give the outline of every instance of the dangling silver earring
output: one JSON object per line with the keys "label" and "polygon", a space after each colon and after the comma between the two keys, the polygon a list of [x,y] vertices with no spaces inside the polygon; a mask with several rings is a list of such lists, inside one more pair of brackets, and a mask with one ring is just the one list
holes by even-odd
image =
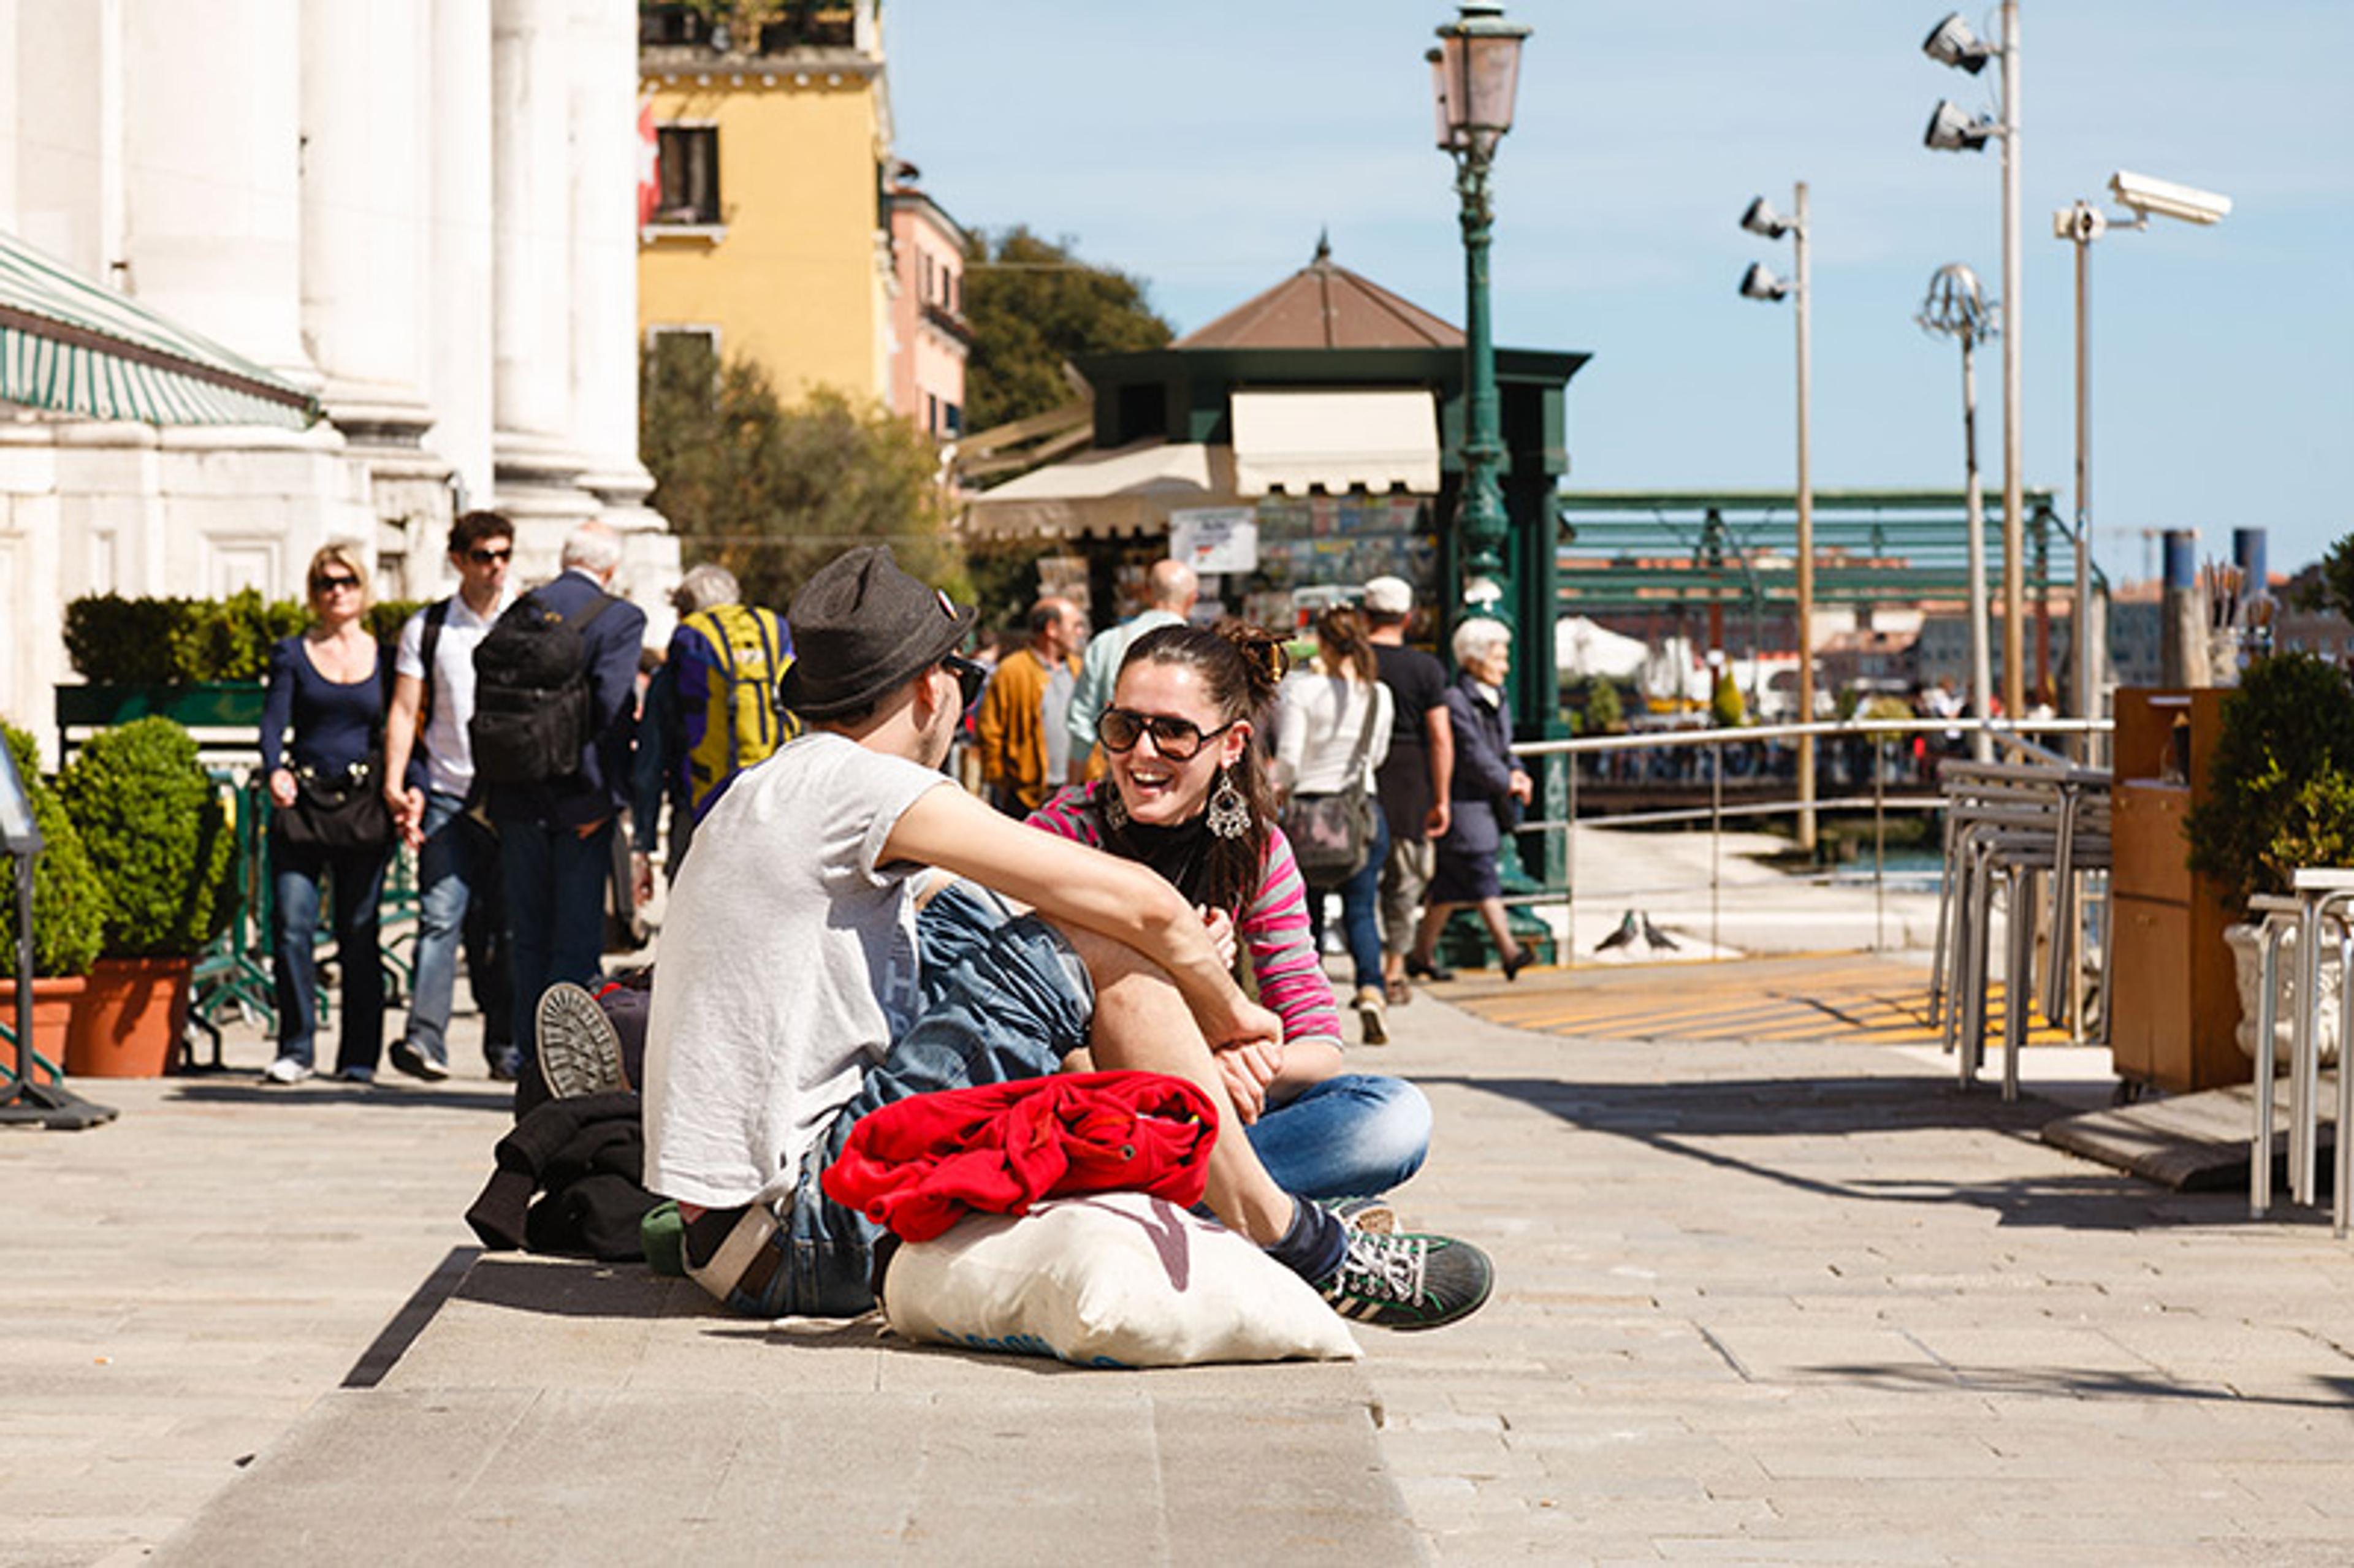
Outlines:
{"label": "dangling silver earring", "polygon": [[1232,840],[1243,838],[1250,828],[1251,817],[1248,802],[1235,784],[1230,770],[1222,767],[1219,770],[1217,785],[1210,798],[1206,824],[1210,832],[1221,838]]}
{"label": "dangling silver earring", "polygon": [[1108,778],[1102,783],[1099,803],[1108,828],[1115,832],[1124,829],[1130,819],[1117,784]]}

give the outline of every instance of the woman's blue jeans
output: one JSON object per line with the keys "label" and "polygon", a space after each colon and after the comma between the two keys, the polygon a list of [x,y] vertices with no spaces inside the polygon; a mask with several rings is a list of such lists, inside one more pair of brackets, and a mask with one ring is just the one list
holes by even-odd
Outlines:
{"label": "woman's blue jeans", "polygon": [[[1384,815],[1377,807],[1373,812],[1374,834],[1364,864],[1341,885],[1343,932],[1353,969],[1355,988],[1381,990],[1384,985],[1380,915],[1380,879],[1390,851],[1390,836]],[[1324,923],[1323,894],[1310,887],[1306,894],[1312,939],[1320,955]]]}
{"label": "woman's blue jeans", "polygon": [[1285,1104],[1269,1108],[1247,1129],[1252,1148],[1274,1181],[1288,1192],[1312,1198],[1337,1198],[1384,1193],[1413,1177],[1426,1158],[1433,1124],[1431,1107],[1418,1088],[1400,1078],[1375,1075],[1344,1074],[1316,1083]]}
{"label": "woman's blue jeans", "polygon": [[316,936],[320,919],[323,879],[333,883],[333,926],[345,1007],[335,1071],[357,1068],[374,1074],[382,1045],[385,986],[381,965],[379,903],[388,853],[383,848],[350,851],[299,847],[273,838],[270,852],[275,900],[274,989],[278,1014],[280,1054],[313,1066],[317,1005]]}

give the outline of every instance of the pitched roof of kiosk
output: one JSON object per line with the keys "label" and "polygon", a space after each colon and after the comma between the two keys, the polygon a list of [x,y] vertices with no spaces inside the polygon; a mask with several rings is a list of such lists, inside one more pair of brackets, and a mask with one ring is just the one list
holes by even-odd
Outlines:
{"label": "pitched roof of kiosk", "polygon": [[1459,329],[1367,279],[1332,262],[1329,243],[1320,237],[1312,263],[1281,282],[1179,339],[1172,346],[1178,349],[1260,348],[1461,348],[1465,340]]}

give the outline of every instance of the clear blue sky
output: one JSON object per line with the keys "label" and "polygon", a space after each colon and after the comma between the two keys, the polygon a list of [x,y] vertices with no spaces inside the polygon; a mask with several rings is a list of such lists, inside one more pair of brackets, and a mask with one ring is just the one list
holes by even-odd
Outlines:
{"label": "clear blue sky", "polygon": [[[1928,276],[1945,261],[1968,261],[1996,291],[2000,280],[2000,154],[1931,154],[1920,137],[1938,97],[1991,111],[1997,67],[1974,79],[1927,61],[1917,46],[1946,7],[1876,0],[1518,0],[1510,14],[1536,26],[1524,57],[1518,122],[1499,160],[1494,310],[1502,344],[1592,352],[1570,397],[1572,487],[1787,486],[1794,481],[1790,307],[1741,300],[1734,286],[1751,259],[1788,272],[1787,245],[1753,238],[1734,220],[1755,193],[1786,207],[1793,179],[1809,181],[1815,228],[1815,481],[1820,488],[1960,483],[1958,351],[1912,324]],[[2144,527],[2198,527],[2203,554],[2226,555],[2233,525],[2268,525],[2274,570],[2308,561],[2354,524],[2354,175],[2343,82],[2354,48],[2354,0],[2024,0],[2021,20],[2026,480],[2066,492],[2073,470],[2073,264],[2050,215],[2076,197],[2101,197],[2117,167],[2228,193],[2236,207],[2219,228],[2165,223],[2102,239],[2094,249],[2095,547],[2112,578],[2142,576]],[[970,227],[1028,226],[1146,280],[1153,304],[1183,332],[1302,266],[1328,226],[1337,260],[1458,322],[1462,272],[1447,160],[1433,147],[1426,47],[1454,8],[1441,0],[1201,0],[1152,7],[1105,0],[885,0],[897,146],[951,214]],[[1999,497],[1999,348],[1982,356],[1980,461]],[[1982,37],[1995,34],[1994,13],[1967,10]]]}

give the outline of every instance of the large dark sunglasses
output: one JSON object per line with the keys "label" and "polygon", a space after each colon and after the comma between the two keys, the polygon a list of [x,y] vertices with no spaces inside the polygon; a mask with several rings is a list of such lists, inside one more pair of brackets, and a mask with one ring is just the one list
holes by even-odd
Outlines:
{"label": "large dark sunglasses", "polygon": [[949,655],[941,661],[941,667],[952,673],[959,682],[962,707],[968,709],[979,699],[986,683],[989,673],[986,667],[958,655]]}
{"label": "large dark sunglasses", "polygon": [[469,558],[473,564],[485,565],[511,560],[514,549],[510,546],[504,549],[489,549],[478,547],[468,550]]}
{"label": "large dark sunglasses", "polygon": [[1149,715],[1117,707],[1104,709],[1095,726],[1098,738],[1108,750],[1117,754],[1127,754],[1149,733],[1160,756],[1169,760],[1184,761],[1195,757],[1205,744],[1233,728],[1238,719],[1205,732],[1190,720],[1173,716]]}

